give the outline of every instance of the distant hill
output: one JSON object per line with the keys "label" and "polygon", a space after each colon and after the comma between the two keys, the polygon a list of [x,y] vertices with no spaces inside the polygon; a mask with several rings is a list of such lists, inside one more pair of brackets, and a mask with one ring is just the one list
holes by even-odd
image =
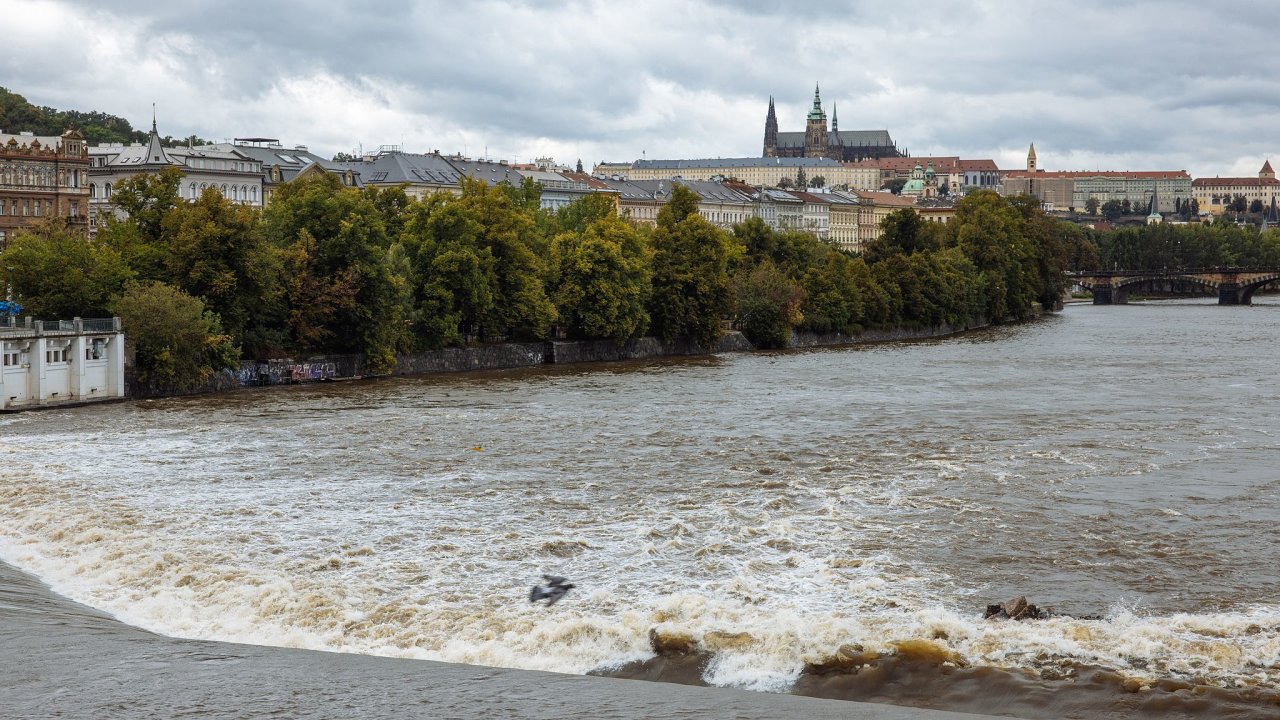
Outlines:
{"label": "distant hill", "polygon": [[[44,136],[58,136],[71,127],[79,129],[90,144],[146,142],[148,134],[145,130],[134,129],[128,121],[122,118],[99,111],[58,110],[50,107],[39,107],[31,104],[22,96],[0,86],[0,130],[14,134],[25,131]],[[205,140],[195,137],[177,139],[167,136],[163,139],[166,145],[187,144],[208,144]]]}

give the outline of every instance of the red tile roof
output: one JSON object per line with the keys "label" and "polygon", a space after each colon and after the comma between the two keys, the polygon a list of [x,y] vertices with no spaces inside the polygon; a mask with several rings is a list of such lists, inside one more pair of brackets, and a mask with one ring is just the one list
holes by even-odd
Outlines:
{"label": "red tile roof", "polygon": [[1068,179],[1100,177],[1136,179],[1190,179],[1189,175],[1185,170],[1173,171],[1036,171],[1018,170],[1008,172],[1008,177],[1016,179],[1042,179],[1055,178]]}
{"label": "red tile roof", "polygon": [[1193,187],[1219,187],[1242,186],[1251,187],[1274,186],[1280,185],[1280,180],[1273,178],[1248,177],[1238,178],[1224,178],[1217,177],[1213,178],[1196,178],[1192,183]]}
{"label": "red tile roof", "polygon": [[901,206],[905,207],[914,205],[914,200],[910,198],[904,197],[887,192],[853,191],[859,198],[867,200],[876,205],[893,206]]}

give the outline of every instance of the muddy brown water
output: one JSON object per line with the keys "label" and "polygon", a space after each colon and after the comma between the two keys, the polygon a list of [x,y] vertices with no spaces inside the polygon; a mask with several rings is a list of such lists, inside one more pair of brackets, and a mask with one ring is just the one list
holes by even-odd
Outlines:
{"label": "muddy brown water", "polygon": [[[301,387],[0,417],[0,557],[46,580],[59,592],[135,626],[170,636],[581,674],[593,673],[1031,717],[1104,717],[1144,711],[1167,717],[1276,717],[1280,674],[1280,573],[1273,525],[1280,509],[1276,359],[1280,301],[1262,297],[1254,307],[1227,308],[1196,301],[1071,307],[1057,316],[938,341]],[[1054,619],[1022,623],[983,621],[984,607],[1018,595],[1059,612]],[[528,587],[543,571],[569,576],[578,587],[552,609],[527,604]],[[650,632],[691,638],[697,651],[688,657],[654,657]],[[819,675],[843,645],[862,648],[868,662]]]}

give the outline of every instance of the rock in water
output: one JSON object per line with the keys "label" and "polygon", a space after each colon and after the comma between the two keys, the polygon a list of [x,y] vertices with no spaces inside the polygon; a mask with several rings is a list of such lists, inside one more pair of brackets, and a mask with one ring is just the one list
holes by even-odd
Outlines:
{"label": "rock in water", "polygon": [[1052,615],[1052,609],[1042,610],[1026,600],[1025,596],[1019,596],[1004,603],[988,605],[984,614],[984,619],[1009,619],[1013,620],[1046,619]]}

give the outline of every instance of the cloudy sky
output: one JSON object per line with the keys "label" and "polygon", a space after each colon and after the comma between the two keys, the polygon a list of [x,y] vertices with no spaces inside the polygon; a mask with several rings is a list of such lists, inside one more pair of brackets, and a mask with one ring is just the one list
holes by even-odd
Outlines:
{"label": "cloudy sky", "polygon": [[842,129],[885,129],[913,155],[938,154],[995,159],[1002,168],[1021,168],[1032,140],[1044,169],[1186,169],[1194,175],[1255,174],[1266,157],[1280,163],[1280,56],[1275,51],[1280,1],[1126,2],[1122,0],[1026,1],[939,1],[619,0],[290,1],[0,0],[6,38],[0,45],[0,84],[42,106],[110,112],[145,128],[155,102],[162,134],[217,139],[265,135],[324,154],[396,144],[411,152],[438,150],[524,162],[545,154],[570,163],[660,158],[759,156],[768,96],[776,97],[780,130],[802,130],[816,81],[828,112],[836,104]]}

